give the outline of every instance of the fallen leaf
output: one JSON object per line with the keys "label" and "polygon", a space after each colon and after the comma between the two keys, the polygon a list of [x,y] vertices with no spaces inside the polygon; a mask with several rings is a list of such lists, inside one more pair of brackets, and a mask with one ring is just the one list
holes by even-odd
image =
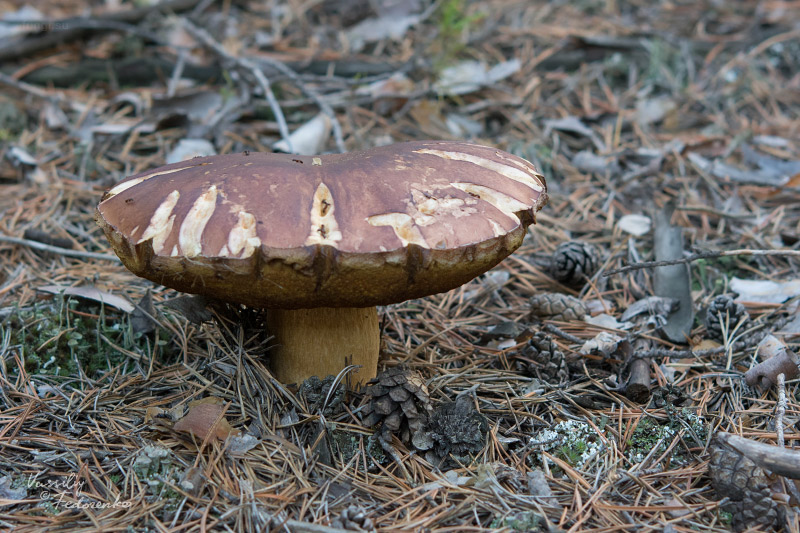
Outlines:
{"label": "fallen leaf", "polygon": [[410,27],[419,22],[420,18],[418,15],[401,16],[391,15],[380,17],[372,17],[364,20],[356,25],[346,32],[347,38],[350,42],[351,51],[359,51],[368,43],[380,41],[387,38],[394,40],[398,40],[403,37]]}
{"label": "fallen leaf", "polygon": [[309,121],[302,125],[289,135],[288,141],[283,139],[273,144],[274,149],[282,152],[300,155],[314,155],[319,154],[324,147],[327,140],[331,133],[332,123],[330,117],[324,113],[320,113]]}
{"label": "fallen leaf", "polygon": [[205,123],[224,106],[224,100],[222,95],[215,91],[202,90],[202,91],[187,92],[169,97],[153,97],[151,113],[156,116],[175,115],[182,115],[187,117],[191,121],[197,123]]}
{"label": "fallen leaf", "polygon": [[595,316],[587,316],[583,319],[588,323],[602,328],[626,330],[632,328],[634,324],[631,322],[621,322],[611,315],[606,313],[602,313]]}
{"label": "fallen leaf", "polygon": [[73,296],[86,299],[93,300],[102,304],[114,307],[130,314],[136,308],[133,304],[125,298],[102,291],[93,286],[88,286],[70,287],[54,285],[38,286],[37,290],[54,294],[63,294],[67,296]]}
{"label": "fallen leaf", "polygon": [[605,157],[596,154],[589,150],[583,150],[574,155],[572,160],[572,164],[577,169],[583,172],[604,175],[610,170],[619,171],[618,164],[614,159],[609,160]]}
{"label": "fallen leaf", "polygon": [[517,58],[497,64],[489,69],[485,63],[478,61],[463,61],[455,65],[446,68],[441,71],[439,78],[433,86],[437,93],[451,95],[462,95],[477,91],[482,87],[491,85],[514,74],[521,68],[521,63]]}
{"label": "fallen leaf", "polygon": [[131,327],[134,333],[148,334],[155,331],[157,323],[154,319],[156,312],[153,304],[151,291],[148,289],[145,294],[139,302],[134,310],[130,315],[130,319]]}
{"label": "fallen leaf", "polygon": [[794,313],[794,318],[792,319],[780,330],[777,333],[790,337],[792,337],[800,335],[800,309]]}
{"label": "fallen leaf", "polygon": [[232,454],[243,454],[257,446],[261,441],[252,435],[247,434],[242,436],[233,436],[228,443],[227,451]]}
{"label": "fallen leaf", "polygon": [[652,224],[650,218],[646,216],[637,214],[632,214],[621,217],[617,224],[619,229],[634,236],[642,236],[649,232]]}
{"label": "fallen leaf", "polygon": [[584,354],[599,353],[606,357],[608,357],[616,351],[619,344],[623,339],[619,336],[606,332],[601,332],[592,339],[586,341],[580,349],[580,353]]}
{"label": "fallen leaf", "polygon": [[641,125],[650,125],[661,121],[666,116],[674,111],[677,107],[674,101],[667,97],[659,97],[655,98],[638,100],[636,103],[636,121]]}
{"label": "fallen leaf", "polygon": [[665,317],[670,313],[677,309],[679,305],[679,300],[675,298],[659,296],[651,296],[639,300],[630,305],[622,315],[620,320],[624,321],[628,321],[635,317],[645,314],[650,315],[655,315]]}
{"label": "fallen leaf", "polygon": [[742,302],[777,304],[782,303],[788,299],[793,297],[800,296],[800,279],[782,282],[766,280],[748,280],[735,277],[730,282],[730,289],[740,295],[734,301]]}
{"label": "fallen leaf", "polygon": [[445,122],[449,132],[454,136],[458,138],[466,137],[473,138],[478,136],[484,132],[484,124],[460,114],[452,113],[447,115]]}
{"label": "fallen leaf", "polygon": [[223,416],[225,408],[216,397],[207,397],[197,401],[190,402],[188,413],[173,426],[174,431],[190,433],[204,441],[211,437],[215,437],[223,441],[235,431]]}
{"label": "fallen leaf", "polygon": [[720,343],[714,340],[706,338],[703,338],[699,343],[692,345],[692,351],[700,351],[714,349],[721,347]]}
{"label": "fallen leaf", "polygon": [[500,289],[510,280],[510,272],[503,270],[495,270],[485,274],[477,283],[481,286],[478,288],[469,290],[464,293],[464,299],[471,299],[491,293]]}
{"label": "fallen leaf", "polygon": [[216,155],[216,150],[212,144],[206,139],[198,139],[189,138],[180,140],[177,144],[167,155],[165,160],[167,164],[176,163],[197,157]]}

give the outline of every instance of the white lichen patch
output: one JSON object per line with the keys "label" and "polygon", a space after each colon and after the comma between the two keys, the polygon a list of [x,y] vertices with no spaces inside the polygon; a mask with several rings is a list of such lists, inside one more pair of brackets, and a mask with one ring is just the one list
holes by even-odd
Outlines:
{"label": "white lichen patch", "polygon": [[172,230],[175,218],[172,212],[180,196],[179,190],[173,190],[158,207],[151,218],[149,224],[136,244],[141,244],[141,243],[153,238],[152,245],[154,253],[159,254],[163,249],[166,239]]}
{"label": "white lichen patch", "polygon": [[218,193],[216,185],[213,185],[196,199],[180,226],[178,242],[181,254],[186,257],[194,257],[198,255],[202,252],[202,245],[201,240],[203,232],[216,207],[216,202]]}
{"label": "white lichen patch", "polygon": [[417,153],[428,154],[450,160],[468,162],[499,174],[514,181],[521,183],[540,193],[543,189],[538,173],[532,175],[516,167],[514,167],[475,155],[459,152],[435,150],[431,149],[422,149],[414,151]]}
{"label": "white lichen patch", "polygon": [[122,182],[108,191],[106,199],[108,199],[128,189],[152,178],[159,176],[189,169],[194,167],[182,167],[168,170],[164,170]]}
{"label": "white lichen patch", "polygon": [[238,223],[233,227],[228,236],[227,242],[220,251],[219,255],[223,257],[232,256],[242,258],[250,257],[260,247],[261,243],[260,239],[256,233],[256,220],[253,214],[241,210],[238,214]]}
{"label": "white lichen patch", "polygon": [[579,470],[584,469],[592,459],[596,457],[607,447],[596,431],[594,427],[587,423],[573,420],[566,420],[558,423],[550,429],[542,430],[529,440],[530,445],[541,447],[545,451],[563,459]]}
{"label": "white lichen patch", "polygon": [[451,183],[452,186],[489,203],[508,216],[518,224],[520,221],[516,213],[528,209],[528,205],[510,196],[491,188],[471,183]]}
{"label": "white lichen patch", "polygon": [[305,245],[328,245],[336,247],[342,238],[342,234],[339,229],[338,223],[335,217],[335,209],[334,200],[330,191],[324,183],[320,183],[315,192],[310,213],[311,227],[310,233],[306,239]]}
{"label": "white lichen patch", "polygon": [[411,216],[405,213],[385,213],[387,214],[374,215],[367,218],[367,222],[373,226],[387,226],[391,227],[404,246],[411,244],[415,244],[425,248],[430,248]]}

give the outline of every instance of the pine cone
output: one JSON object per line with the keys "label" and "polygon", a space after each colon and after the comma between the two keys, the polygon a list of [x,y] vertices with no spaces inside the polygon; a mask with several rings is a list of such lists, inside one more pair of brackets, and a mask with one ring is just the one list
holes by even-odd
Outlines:
{"label": "pine cone", "polygon": [[426,457],[430,462],[439,463],[446,460],[451,454],[458,460],[463,462],[471,455],[479,453],[484,447],[489,427],[488,421],[485,416],[478,412],[469,396],[462,396],[451,402],[442,403],[431,413],[430,420],[425,429],[415,434],[413,440],[414,447],[427,452]]}
{"label": "pine cone", "polygon": [[575,240],[561,243],[552,255],[550,272],[553,278],[569,287],[582,287],[597,271],[600,262],[598,252],[594,245],[581,240]]}
{"label": "pine cone", "polygon": [[741,320],[745,321],[749,320],[749,315],[743,305],[735,302],[729,295],[719,295],[711,301],[706,312],[705,323],[706,329],[709,337],[716,340],[723,341],[724,337],[723,328],[726,328],[729,333]]}
{"label": "pine cone", "polygon": [[532,317],[544,320],[556,320],[561,321],[582,320],[587,313],[585,305],[582,301],[572,296],[559,293],[543,293],[531,297],[530,301]]}
{"label": "pine cone", "polygon": [[335,528],[359,531],[376,531],[372,521],[364,510],[358,506],[351,505],[342,511],[340,516],[332,522],[331,526]]}
{"label": "pine cone", "polygon": [[327,376],[324,380],[320,380],[318,376],[312,376],[302,382],[298,392],[305,400],[310,413],[314,413],[324,407],[323,412],[324,415],[330,417],[342,411],[342,402],[344,397],[345,389],[344,385],[340,382],[335,391],[328,393],[335,380],[335,376]]}
{"label": "pine cone", "polygon": [[551,337],[542,332],[537,332],[518,353],[515,358],[515,363],[518,371],[528,376],[535,377],[547,382],[561,383],[568,379],[569,374],[565,357]]}
{"label": "pine cone", "polygon": [[365,392],[371,397],[363,411],[364,415],[363,421],[365,425],[373,427],[381,423],[380,431],[396,434],[403,442],[408,443],[412,435],[424,427],[427,421],[427,416],[431,408],[427,387],[422,377],[419,373],[400,367],[393,367],[379,373],[377,377],[371,381]]}
{"label": "pine cone", "polygon": [[768,480],[764,471],[751,460],[737,451],[714,439],[710,446],[709,474],[714,488],[720,499],[726,497],[730,499],[724,509],[733,515],[733,526],[737,532],[756,526],[762,526],[771,531],[776,527],[779,517],[778,504],[772,499]]}

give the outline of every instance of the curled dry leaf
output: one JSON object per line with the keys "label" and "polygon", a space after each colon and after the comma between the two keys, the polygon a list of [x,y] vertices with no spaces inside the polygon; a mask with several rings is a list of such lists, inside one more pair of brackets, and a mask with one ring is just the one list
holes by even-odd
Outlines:
{"label": "curled dry leaf", "polygon": [[124,298],[101,290],[91,285],[74,287],[55,285],[37,286],[37,290],[57,295],[62,293],[66,296],[73,296],[84,299],[93,300],[100,303],[114,307],[130,314],[135,308],[131,302]]}
{"label": "curled dry leaf", "polygon": [[646,216],[638,214],[629,214],[621,217],[616,226],[621,230],[635,236],[642,236],[648,233],[652,226],[652,222],[650,218]]}
{"label": "curled dry leaf", "polygon": [[768,335],[758,344],[757,355],[763,360],[745,373],[745,380],[748,386],[759,385],[763,387],[770,387],[777,383],[778,374],[784,373],[786,380],[793,379],[800,374],[798,367],[798,358],[783,342],[772,335]]}
{"label": "curled dry leaf", "polygon": [[177,422],[173,427],[174,431],[191,433],[200,439],[205,440],[214,437],[224,441],[230,435],[235,431],[223,416],[225,408],[216,397],[208,397],[201,400],[190,402],[189,409],[186,415]]}

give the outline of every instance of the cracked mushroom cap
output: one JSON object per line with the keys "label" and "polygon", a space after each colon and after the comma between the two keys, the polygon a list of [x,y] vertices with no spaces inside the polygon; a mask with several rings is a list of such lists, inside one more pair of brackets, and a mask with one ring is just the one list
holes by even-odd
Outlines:
{"label": "cracked mushroom cap", "polygon": [[96,218],[124,265],[137,275],[178,290],[257,307],[289,309],[321,307],[361,307],[384,305],[454,289],[497,264],[521,244],[527,227],[546,200],[545,179],[529,162],[500,150],[462,142],[419,141],[374,148],[366,151],[313,157],[267,153],[247,153],[196,158],[131,176],[108,191],[97,208]]}

